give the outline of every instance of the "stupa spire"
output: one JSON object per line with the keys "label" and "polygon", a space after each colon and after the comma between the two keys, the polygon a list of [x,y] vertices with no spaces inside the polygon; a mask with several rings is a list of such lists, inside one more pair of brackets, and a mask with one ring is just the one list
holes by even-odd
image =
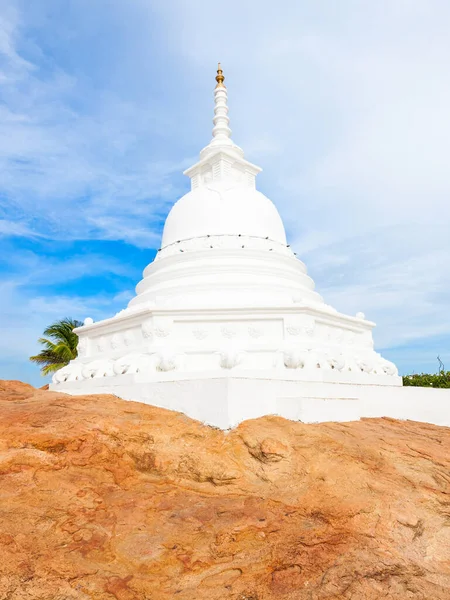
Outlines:
{"label": "stupa spire", "polygon": [[255,177],[262,169],[250,163],[244,159],[244,151],[233,142],[229,125],[227,88],[224,82],[225,77],[219,61],[216,76],[216,85],[214,91],[214,112],[212,138],[208,145],[200,151],[200,161],[185,171],[184,174],[190,177],[192,181],[192,190],[210,180],[210,171],[214,180],[224,179],[237,174],[237,179],[241,181],[243,173],[246,173],[247,182],[250,187],[255,185]]}
{"label": "stupa spire", "polygon": [[209,144],[201,151],[200,158],[203,159],[213,154],[222,149],[230,153],[231,152],[237,156],[242,158],[244,154],[241,148],[236,145],[231,138],[231,130],[229,126],[228,107],[228,97],[227,88],[224,83],[225,77],[220,63],[218,63],[216,78],[216,85],[214,91],[214,116],[213,121],[214,125],[212,133],[213,137]]}
{"label": "stupa spire", "polygon": [[214,103],[215,101],[213,124],[214,122],[213,133],[214,141],[227,144],[232,145],[231,138],[231,130],[229,126],[227,89],[224,83],[225,78],[220,63],[218,63],[218,66],[216,78],[217,84],[214,91]]}

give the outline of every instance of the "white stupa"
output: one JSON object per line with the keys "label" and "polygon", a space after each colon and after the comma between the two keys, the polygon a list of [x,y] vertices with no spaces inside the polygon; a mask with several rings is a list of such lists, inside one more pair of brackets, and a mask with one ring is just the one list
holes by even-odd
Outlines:
{"label": "white stupa", "polygon": [[111,318],[95,323],[89,319],[76,332],[79,337],[79,357],[54,375],[52,389],[72,394],[107,393],[184,412],[190,416],[223,428],[233,426],[244,419],[273,413],[306,421],[355,419],[374,412],[368,399],[401,384],[396,367],[373,350],[372,324],[363,315],[347,316],[327,305],[316,291],[304,265],[294,254],[287,242],[283,223],[274,204],[256,188],[256,176],[262,169],[244,159],[244,151],[232,142],[223,72],[219,66],[216,78],[213,139],[200,153],[200,160],[184,173],[191,179],[191,190],[173,205],[165,223],[161,246],[154,261],[148,265],[127,308]]}

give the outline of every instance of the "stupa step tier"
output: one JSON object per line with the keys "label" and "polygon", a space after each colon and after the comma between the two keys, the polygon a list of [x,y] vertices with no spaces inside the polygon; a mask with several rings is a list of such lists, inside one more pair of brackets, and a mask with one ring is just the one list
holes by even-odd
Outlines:
{"label": "stupa step tier", "polygon": [[[129,307],[116,316],[125,316],[129,311],[145,306],[152,308],[224,308],[272,306],[289,306],[296,302],[305,302],[321,306],[324,300],[314,289],[314,282],[307,274],[305,265],[290,254],[280,253],[277,248],[272,252],[267,249],[217,247],[213,248],[203,248],[200,240],[200,246],[195,249],[160,258],[152,263],[145,269],[143,278],[136,288],[137,295],[130,301]],[[227,239],[227,244],[232,236],[220,236],[221,240]],[[256,239],[257,244],[262,240]]]}

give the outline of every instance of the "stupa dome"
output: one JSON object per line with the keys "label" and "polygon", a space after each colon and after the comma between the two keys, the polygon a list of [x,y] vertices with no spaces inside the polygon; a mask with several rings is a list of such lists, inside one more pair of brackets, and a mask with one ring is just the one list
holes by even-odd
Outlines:
{"label": "stupa dome", "polygon": [[275,206],[264,194],[247,186],[231,183],[227,186],[212,185],[196,189],[186,194],[172,207],[165,224],[162,240],[162,249],[177,242],[195,238],[209,236],[232,236],[239,235],[271,240],[280,244],[286,245],[286,235],[282,220]]}

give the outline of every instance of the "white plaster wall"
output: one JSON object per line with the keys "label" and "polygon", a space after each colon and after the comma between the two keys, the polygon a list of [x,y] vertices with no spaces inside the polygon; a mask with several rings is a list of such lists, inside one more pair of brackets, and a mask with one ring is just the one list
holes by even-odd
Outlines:
{"label": "white plaster wall", "polygon": [[415,387],[401,387],[394,389],[385,390],[381,393],[377,386],[368,386],[362,395],[362,417],[375,417],[388,416],[392,418],[413,420],[431,423],[444,426],[450,426],[450,389],[439,389]]}
{"label": "white plaster wall", "polygon": [[[195,419],[225,429],[236,426],[241,421],[270,414],[275,414],[293,420],[300,420],[306,423],[333,421],[349,421],[373,417],[388,417],[426,422],[450,427],[450,390],[407,387],[276,380],[244,377],[175,379],[150,383],[136,380],[133,376],[124,375],[122,379],[111,377],[92,380],[89,391],[75,382],[66,382],[63,392],[76,395],[88,393],[110,393],[123,398],[182,412]],[[58,386],[52,385],[52,389],[58,390]]]}

